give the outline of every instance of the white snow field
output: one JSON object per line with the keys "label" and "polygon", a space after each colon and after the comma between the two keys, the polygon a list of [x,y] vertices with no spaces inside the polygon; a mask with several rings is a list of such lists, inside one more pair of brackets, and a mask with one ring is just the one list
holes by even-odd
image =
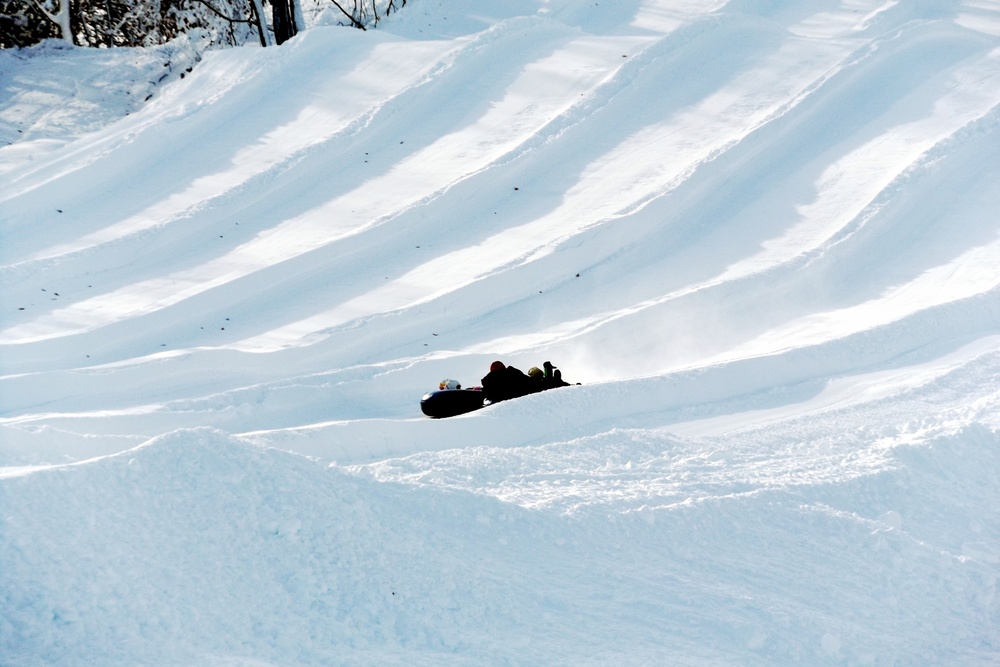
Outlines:
{"label": "white snow field", "polygon": [[[0,53],[0,663],[10,666],[573,665],[1000,665],[1000,3],[996,0],[414,0],[374,31],[317,25],[281,47],[208,51],[196,66],[198,45],[93,51],[48,44]],[[475,386],[496,358],[525,370],[549,359],[579,383],[440,421],[422,416],[418,399],[445,377]]]}

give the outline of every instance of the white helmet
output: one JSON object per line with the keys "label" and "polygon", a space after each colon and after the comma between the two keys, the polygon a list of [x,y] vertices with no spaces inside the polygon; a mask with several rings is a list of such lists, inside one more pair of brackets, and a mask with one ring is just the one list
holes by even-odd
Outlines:
{"label": "white helmet", "polygon": [[454,390],[461,389],[461,385],[458,381],[449,379],[445,379],[440,382],[439,387],[440,390]]}

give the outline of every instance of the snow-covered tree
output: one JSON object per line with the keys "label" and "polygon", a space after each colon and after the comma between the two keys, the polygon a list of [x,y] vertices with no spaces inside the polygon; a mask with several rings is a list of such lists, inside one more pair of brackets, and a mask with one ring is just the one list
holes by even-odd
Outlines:
{"label": "snow-covered tree", "polygon": [[[337,22],[363,29],[375,26],[386,16],[405,6],[407,0],[0,0],[0,48],[26,46],[48,38],[58,38],[73,44],[92,47],[147,46],[164,43],[194,29],[207,32],[214,46],[234,46],[257,42],[264,46],[283,43],[321,17],[322,23]],[[268,14],[273,22],[268,26]]]}
{"label": "snow-covered tree", "polygon": [[0,0],[0,48],[6,48],[29,45],[48,38],[60,39],[68,43],[73,43],[70,0]]}
{"label": "snow-covered tree", "polygon": [[65,41],[72,43],[72,36],[70,16],[70,0],[31,0],[32,4],[50,21],[57,27],[59,37]]}

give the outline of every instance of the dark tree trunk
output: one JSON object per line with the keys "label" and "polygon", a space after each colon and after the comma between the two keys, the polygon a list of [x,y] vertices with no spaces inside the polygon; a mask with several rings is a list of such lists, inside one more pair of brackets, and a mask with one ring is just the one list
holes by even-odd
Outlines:
{"label": "dark tree trunk", "polygon": [[272,24],[276,44],[280,45],[296,34],[297,30],[290,0],[271,0],[273,21]]}

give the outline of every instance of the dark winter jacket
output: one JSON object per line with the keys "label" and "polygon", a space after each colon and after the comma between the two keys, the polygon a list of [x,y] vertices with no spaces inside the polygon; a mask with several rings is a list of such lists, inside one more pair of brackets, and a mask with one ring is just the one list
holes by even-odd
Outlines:
{"label": "dark winter jacket", "polygon": [[504,368],[492,371],[482,378],[481,383],[485,399],[492,403],[519,397],[538,390],[537,383],[520,370],[510,365]]}

